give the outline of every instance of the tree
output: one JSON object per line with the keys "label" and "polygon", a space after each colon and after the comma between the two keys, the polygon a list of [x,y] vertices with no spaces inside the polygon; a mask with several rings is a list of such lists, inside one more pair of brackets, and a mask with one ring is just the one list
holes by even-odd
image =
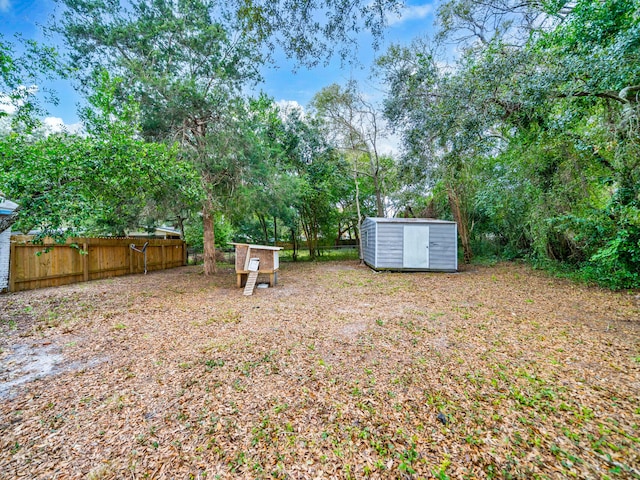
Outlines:
{"label": "tree", "polygon": [[[61,62],[57,52],[54,48],[41,45],[31,40],[24,40],[18,36],[16,41],[22,45],[22,54],[17,52],[17,45],[9,41],[8,42],[0,32],[0,118],[10,117],[13,128],[25,128],[29,131],[39,124],[38,116],[44,113],[43,107],[36,96],[38,85],[43,79],[52,79],[60,76],[64,77],[67,73],[67,69]],[[56,98],[53,92],[45,89],[46,99],[50,102],[56,103]]]}
{"label": "tree", "polygon": [[348,180],[349,176],[347,163],[337,150],[330,145],[317,124],[310,116],[303,117],[300,111],[294,110],[283,115],[280,139],[281,159],[281,170],[291,181],[287,188],[291,196],[291,201],[297,213],[295,218],[290,218],[288,223],[293,232],[297,231],[296,223],[299,221],[306,240],[311,259],[320,254],[319,244],[321,236],[326,236],[336,221],[338,204],[350,193]]}
{"label": "tree", "polygon": [[353,59],[358,47],[358,34],[364,31],[372,32],[375,45],[380,40],[387,22],[387,16],[392,13],[400,13],[405,2],[393,0],[235,0],[231,2],[224,2],[233,14],[243,21],[246,29],[254,33],[257,39],[265,44],[269,51],[273,51],[276,45],[280,45],[288,56],[307,66],[311,66],[323,61],[327,62],[336,51],[342,59]]}
{"label": "tree", "polygon": [[377,62],[390,89],[385,104],[385,112],[394,128],[402,134],[405,148],[402,169],[405,179],[412,183],[427,179],[432,187],[437,182],[443,182],[452,215],[457,224],[466,263],[470,262],[473,256],[471,241],[472,216],[471,207],[474,183],[472,179],[473,164],[481,157],[500,147],[501,140],[496,122],[499,114],[494,103],[488,101],[485,94],[493,84],[482,87],[483,79],[478,78],[474,70],[475,55],[473,51],[467,51],[452,69],[440,67],[437,50],[434,46],[423,42],[415,42],[411,48],[394,47]]}
{"label": "tree", "polygon": [[199,193],[193,189],[193,174],[190,165],[178,159],[176,149],[164,144],[150,144],[137,137],[136,105],[125,104],[119,113],[115,111],[113,94],[118,82],[103,74],[98,92],[90,99],[94,107],[85,113],[88,130],[87,136],[59,134],[38,138],[16,133],[0,138],[0,183],[4,193],[20,205],[14,216],[2,226],[3,230],[15,223],[25,232],[38,227],[40,239],[47,236],[61,240],[78,233],[97,233],[124,234],[126,229],[137,227],[141,212],[151,199],[172,196],[195,197]]}
{"label": "tree", "polygon": [[[355,186],[358,236],[361,242],[360,228],[362,219],[360,196],[360,175],[368,176],[372,182],[375,195],[376,213],[378,217],[385,217],[384,196],[385,184],[393,169],[393,161],[385,161],[380,151],[380,143],[385,137],[385,126],[380,113],[374,105],[366,100],[354,81],[350,81],[344,88],[336,84],[324,88],[314,96],[311,104],[322,124],[323,129],[334,146],[343,151],[351,162],[353,181]],[[358,245],[361,263],[363,252],[362,245]],[[360,167],[363,160],[366,166]]]}
{"label": "tree", "polygon": [[[12,220],[23,231],[39,228],[41,238],[46,236],[62,239],[80,233],[98,232],[102,233],[123,234],[125,230],[137,225],[138,216],[147,198],[166,188],[170,175],[184,176],[188,168],[176,161],[176,151],[161,144],[150,144],[126,136],[102,138],[57,134],[35,141],[14,134],[0,139],[0,180],[4,193],[21,206]],[[3,230],[11,226],[4,224]]]}
{"label": "tree", "polygon": [[640,54],[640,20],[636,2],[629,0],[608,0],[601,2],[578,1],[574,4],[562,23],[542,36],[531,46],[539,55],[549,59],[548,76],[553,82],[552,94],[547,99],[548,104],[562,108],[567,121],[563,133],[581,155],[587,154],[592,166],[604,170],[602,175],[590,182],[589,190],[597,201],[590,201],[590,208],[571,212],[556,220],[558,227],[570,232],[588,258],[582,268],[587,275],[615,287],[626,287],[640,284],[640,172]]}
{"label": "tree", "polygon": [[[640,242],[638,174],[638,94],[640,90],[638,18],[635,2],[628,0],[554,2],[452,0],[440,7],[441,37],[459,41],[462,54],[456,63],[442,68],[443,57],[432,48],[392,48],[382,62],[390,91],[386,106],[389,117],[403,134],[406,150],[403,169],[445,182],[449,171],[450,189],[467,209],[468,224],[477,226],[468,239],[492,238],[513,254],[574,264],[587,277],[614,287],[637,285],[640,280]],[[464,248],[466,235],[460,232]]]}
{"label": "tree", "polygon": [[249,177],[239,185],[230,218],[241,230],[241,234],[245,236],[245,240],[261,242],[265,244],[278,241],[278,219],[290,220],[291,212],[296,193],[296,179],[288,175],[284,153],[285,134],[283,121],[278,108],[271,99],[264,95],[249,102],[252,120],[250,128],[255,160]]}
{"label": "tree", "polygon": [[200,173],[202,188],[205,194],[201,207],[204,225],[205,274],[215,273],[215,245],[214,218],[228,193],[232,191],[247,158],[241,150],[246,144],[239,126],[244,107],[238,97],[242,87],[256,78],[260,59],[250,38],[241,30],[233,26],[228,17],[220,16],[217,3],[204,0],[189,0],[182,2],[159,0],[152,3],[142,0],[127,2],[101,0],[89,3],[82,0],[60,0],[66,7],[59,28],[72,52],[71,61],[83,73],[85,84],[91,88],[96,69],[105,68],[127,79],[121,86],[121,95],[125,98],[132,95],[141,106],[142,133],[147,139],[179,141],[182,155],[190,160]]}
{"label": "tree", "polygon": [[[372,3],[359,0],[327,0],[315,2],[242,0],[223,2],[209,0],[157,1],[58,0],[66,9],[58,26],[72,52],[72,64],[84,73],[82,83],[91,88],[91,72],[98,68],[106,68],[113,73],[129,80],[123,87],[124,97],[132,93],[141,106],[145,138],[179,140],[200,171],[206,197],[203,203],[205,246],[205,273],[215,272],[213,210],[219,208],[216,176],[223,170],[216,167],[215,146],[230,147],[225,139],[234,138],[234,127],[225,120],[234,117],[234,98],[247,83],[255,79],[262,59],[259,53],[278,41],[284,45],[288,54],[302,62],[314,63],[332,52],[334,48],[320,47],[321,43],[342,45],[341,53],[346,54],[353,45],[352,32],[369,28],[378,38],[385,21],[385,13],[397,9],[396,1],[378,0]],[[318,17],[319,11],[328,15]],[[325,23],[316,18],[327,18]]]}
{"label": "tree", "polygon": [[[336,84],[324,88],[313,97],[311,105],[319,118],[323,121],[324,129],[335,146],[349,153],[354,159],[354,169],[356,177],[359,171],[371,178],[374,185],[377,217],[385,217],[384,199],[385,195],[385,184],[393,169],[383,159],[384,155],[380,152],[380,143],[387,138],[387,134],[382,114],[373,103],[366,100],[355,81],[350,81],[344,88]],[[363,169],[359,168],[357,159],[362,157],[366,159],[367,166]]]}

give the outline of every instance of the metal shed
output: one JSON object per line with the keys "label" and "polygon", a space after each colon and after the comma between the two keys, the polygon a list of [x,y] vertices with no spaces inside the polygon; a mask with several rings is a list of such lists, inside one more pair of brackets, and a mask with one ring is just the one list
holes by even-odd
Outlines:
{"label": "metal shed", "polygon": [[408,218],[366,218],[361,227],[364,262],[375,270],[418,271],[457,271],[458,266],[457,243],[457,222],[432,219]]}
{"label": "metal shed", "polygon": [[[0,234],[0,293],[8,288],[10,264],[10,246],[11,228],[9,228]],[[16,203],[10,201],[0,197],[0,218],[11,214],[18,206]]]}

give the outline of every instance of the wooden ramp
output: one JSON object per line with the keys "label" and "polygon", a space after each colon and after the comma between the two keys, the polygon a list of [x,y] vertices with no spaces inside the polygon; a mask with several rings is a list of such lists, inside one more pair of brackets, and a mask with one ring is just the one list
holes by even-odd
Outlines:
{"label": "wooden ramp", "polygon": [[258,277],[259,269],[259,258],[251,258],[248,262],[248,268],[249,272],[243,295],[248,296],[252,295]]}
{"label": "wooden ramp", "polygon": [[243,294],[243,295],[248,296],[252,295],[258,277],[258,273],[257,271],[253,271],[249,273]]}

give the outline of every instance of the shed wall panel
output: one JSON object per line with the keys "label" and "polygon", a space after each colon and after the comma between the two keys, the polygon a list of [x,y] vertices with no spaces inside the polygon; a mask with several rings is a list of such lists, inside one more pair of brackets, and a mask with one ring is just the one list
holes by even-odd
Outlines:
{"label": "shed wall panel", "polygon": [[453,224],[432,224],[430,227],[430,268],[437,270],[451,270],[457,268],[457,249],[456,226]]}
{"label": "shed wall panel", "polygon": [[403,244],[404,232],[402,224],[380,223],[378,225],[377,263],[376,267],[381,268],[398,268],[402,267],[403,257]]}
{"label": "shed wall panel", "polygon": [[376,239],[376,226],[375,222],[367,218],[361,225],[362,244],[363,252],[363,258],[366,263],[375,267]]}

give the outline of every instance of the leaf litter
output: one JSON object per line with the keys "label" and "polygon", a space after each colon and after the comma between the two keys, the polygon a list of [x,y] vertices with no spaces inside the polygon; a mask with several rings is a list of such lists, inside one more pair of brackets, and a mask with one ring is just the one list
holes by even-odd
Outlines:
{"label": "leaf litter", "polygon": [[[640,311],[636,292],[615,293],[552,278],[518,264],[478,267],[457,273],[376,273],[354,262],[282,264],[279,285],[244,298],[229,267],[207,279],[199,266],[0,296],[0,371],[7,386],[0,392],[0,478],[289,478],[640,478]],[[48,372],[40,372],[17,354],[49,356]]]}

